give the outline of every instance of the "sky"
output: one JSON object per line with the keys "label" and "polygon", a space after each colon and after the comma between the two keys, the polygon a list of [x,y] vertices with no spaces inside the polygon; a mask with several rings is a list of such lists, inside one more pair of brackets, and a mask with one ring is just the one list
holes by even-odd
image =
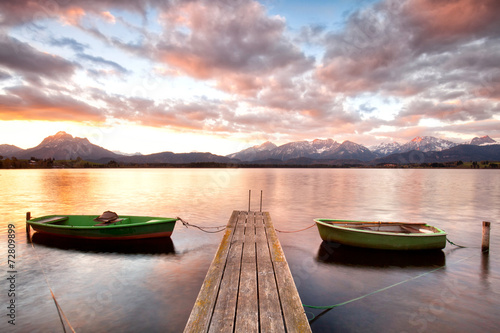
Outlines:
{"label": "sky", "polygon": [[337,141],[350,140],[367,146],[383,142],[406,142],[417,136],[433,136],[461,143],[485,134],[500,142],[500,0],[339,0],[335,1],[241,0],[1,0],[0,5],[0,142],[28,149],[37,145],[46,137],[62,130],[113,151],[148,154],[163,151],[184,152],[209,152],[224,155],[269,141],[279,145],[293,141],[332,138]]}

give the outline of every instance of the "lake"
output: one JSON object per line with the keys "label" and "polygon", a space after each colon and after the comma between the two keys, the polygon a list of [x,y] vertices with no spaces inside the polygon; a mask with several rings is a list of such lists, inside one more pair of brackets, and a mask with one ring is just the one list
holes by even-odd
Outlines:
{"label": "lake", "polygon": [[[8,223],[14,224],[16,237],[15,326],[8,324],[9,281],[2,279],[2,319],[0,331],[39,332],[62,331],[61,321],[49,289],[49,284],[68,320],[77,332],[182,332],[223,233],[210,234],[177,224],[171,239],[127,243],[110,246],[70,240],[59,240],[34,233],[32,246],[26,241],[25,214],[29,211],[33,217],[54,214],[100,214],[108,209],[123,215],[177,216],[198,226],[218,226],[226,224],[233,210],[247,210],[251,191],[251,210],[259,210],[261,189],[263,194],[263,210],[270,213],[276,229],[283,231],[299,230],[312,225],[314,218],[325,218],[394,221],[423,221],[445,230],[450,240],[468,248],[461,248],[448,244],[444,250],[431,253],[391,253],[349,249],[322,242],[315,227],[298,233],[277,232],[303,303],[318,306],[353,301],[327,311],[305,308],[314,332],[496,332],[500,324],[500,231],[498,221],[500,214],[500,170],[436,169],[83,169],[60,169],[56,170],[0,170],[1,245],[3,276],[8,276]],[[490,255],[481,255],[482,221],[492,221]]]}

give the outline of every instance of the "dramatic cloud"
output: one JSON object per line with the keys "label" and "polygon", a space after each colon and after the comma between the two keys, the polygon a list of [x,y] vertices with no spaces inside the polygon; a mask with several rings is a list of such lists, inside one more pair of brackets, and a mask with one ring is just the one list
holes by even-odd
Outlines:
{"label": "dramatic cloud", "polygon": [[[355,13],[349,18],[345,31],[327,36],[327,48],[322,66],[318,70],[318,76],[339,89],[353,93],[369,90],[406,95],[420,92],[424,88],[422,79],[415,74],[426,74],[427,81],[435,80],[452,69],[466,72],[470,66],[477,66],[477,63],[461,63],[462,51],[466,52],[465,59],[472,52],[482,51],[481,58],[488,58],[485,51],[485,46],[494,47],[498,44],[500,24],[497,19],[500,14],[500,3],[493,1],[476,2],[467,0],[455,1],[427,1],[411,0],[406,2],[392,1],[385,1],[373,7]],[[489,54],[493,59],[487,59],[484,66],[496,64],[493,60],[498,57],[498,52]],[[404,84],[398,89],[389,83],[395,81]]]}
{"label": "dramatic cloud", "polygon": [[87,13],[92,13],[109,19],[108,8],[115,8],[145,14],[146,7],[148,2],[152,4],[159,1],[113,0],[82,0],[60,1],[14,0],[16,1],[0,1],[0,26],[15,26],[33,22],[40,20],[54,18],[58,18],[65,23],[76,24],[79,19]]}
{"label": "dramatic cloud", "polygon": [[67,46],[74,50],[75,52],[82,53],[86,50],[85,49],[89,48],[89,46],[81,43],[72,38],[61,38],[57,39],[52,37],[49,43],[53,46]]}
{"label": "dramatic cloud", "polygon": [[148,46],[156,59],[185,74],[203,80],[214,79],[219,89],[232,93],[246,95],[255,95],[259,90],[268,85],[273,75],[283,72],[296,75],[312,68],[312,60],[307,58],[284,34],[285,22],[284,18],[267,16],[264,7],[257,2],[241,0],[236,1],[214,1],[180,2],[170,7],[160,15],[164,30],[156,44]]}
{"label": "dramatic cloud", "polygon": [[0,35],[0,66],[4,66],[9,69],[16,71],[25,77],[34,79],[40,76],[53,79],[65,79],[69,77],[74,73],[76,66],[69,61],[56,55],[52,55],[45,53],[39,51],[28,44],[4,35]]}
{"label": "dramatic cloud", "polygon": [[283,15],[275,15],[261,2],[250,0],[101,0],[44,1],[20,0],[0,2],[0,112],[2,119],[124,120],[139,124],[178,130],[229,135],[233,134],[264,137],[263,133],[293,139],[311,139],[317,137],[347,136],[357,138],[372,136],[410,139],[412,135],[500,135],[500,82],[500,2],[496,0],[405,0],[383,0],[349,10],[343,22],[294,25]]}
{"label": "dramatic cloud", "polygon": [[11,76],[11,75],[6,72],[0,71],[0,82],[1,80],[5,80],[12,77]]}
{"label": "dramatic cloud", "polygon": [[410,0],[405,2],[395,1],[384,1],[372,7],[358,11],[348,18],[346,30],[326,36],[326,51],[322,63],[317,70],[318,79],[333,90],[355,96],[366,91],[387,96],[397,96],[406,100],[407,104],[401,111],[394,123],[400,126],[416,126],[423,118],[434,118],[447,122],[488,119],[499,113],[497,102],[491,99],[498,97],[500,53],[500,3],[496,1],[472,1],[466,0],[448,1]]}
{"label": "dramatic cloud", "polygon": [[106,67],[111,67],[114,71],[122,74],[126,74],[129,72],[128,70],[117,63],[103,58],[104,57],[94,56],[82,53],[79,53],[78,56],[81,59],[89,61],[94,64],[100,66],[104,65]]}
{"label": "dramatic cloud", "polygon": [[0,95],[0,119],[5,120],[53,120],[58,121],[62,120],[71,121],[104,121],[105,117],[100,110],[72,97],[68,94],[53,91],[45,92],[41,89],[25,86],[6,88],[7,94]]}

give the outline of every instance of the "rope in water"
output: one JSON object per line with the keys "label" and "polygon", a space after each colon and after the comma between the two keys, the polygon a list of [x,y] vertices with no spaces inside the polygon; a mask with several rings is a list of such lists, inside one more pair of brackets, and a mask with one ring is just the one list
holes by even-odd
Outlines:
{"label": "rope in water", "polygon": [[303,231],[311,228],[315,226],[316,225],[315,223],[303,229],[291,231],[285,231],[279,230],[275,228],[276,231],[283,233],[294,233]]}
{"label": "rope in water", "polygon": [[[321,309],[328,310],[357,301],[378,293],[392,288],[397,286],[414,280],[442,269],[446,267],[445,265],[439,267],[418,275],[407,279],[403,281],[398,282],[386,287],[382,288],[361,296],[347,301],[332,305],[321,306],[317,306],[302,304],[304,307],[316,309]],[[459,260],[454,263],[457,263],[469,259],[477,254],[475,254],[468,257]],[[313,313],[313,318],[307,320],[311,321],[314,320],[315,317]]]}
{"label": "rope in water", "polygon": [[[187,228],[189,227],[193,227],[198,229],[204,232],[209,233],[217,233],[225,230],[226,228],[226,226],[211,226],[203,227],[192,224],[186,221],[179,217],[177,217],[177,220],[181,221],[183,225]],[[221,229],[219,230],[213,231],[205,230],[206,229]]]}
{"label": "rope in water", "polygon": [[460,248],[469,248],[466,246],[464,246],[456,244],[448,239],[449,238],[446,238],[447,242],[451,244]]}
{"label": "rope in water", "polygon": [[45,272],[42,264],[37,253],[37,251],[35,247],[32,242],[30,242],[32,247],[34,250],[36,258],[39,264],[43,274],[46,283],[50,291],[52,298],[54,302],[59,315],[60,320],[63,327],[63,331],[66,332],[66,329],[63,321],[63,317],[69,327],[73,333],[76,333],[65,314],[64,313],[61,307],[57,301],[52,289],[49,283]]}

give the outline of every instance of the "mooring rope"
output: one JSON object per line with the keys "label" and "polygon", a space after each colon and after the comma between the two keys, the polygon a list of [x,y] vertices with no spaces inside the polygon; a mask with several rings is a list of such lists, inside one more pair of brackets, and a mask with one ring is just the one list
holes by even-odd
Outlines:
{"label": "mooring rope", "polygon": [[283,233],[294,233],[303,231],[311,228],[315,226],[317,224],[315,223],[303,229],[291,231],[285,231],[279,230],[275,228],[276,231]]}
{"label": "mooring rope", "polygon": [[447,242],[451,244],[460,248],[468,248],[468,246],[465,246],[459,245],[451,241],[447,238],[446,237]]}
{"label": "mooring rope", "polygon": [[48,280],[42,264],[37,253],[37,251],[31,240],[30,243],[31,245],[34,250],[35,255],[38,262],[42,271],[45,281],[50,291],[53,300],[56,306],[63,329],[64,333],[66,330],[63,320],[64,317],[64,319],[73,333],[76,333],[65,314],[64,313],[61,307],[57,301],[52,289]]}
{"label": "mooring rope", "polygon": [[[179,217],[177,217],[177,220],[181,221],[183,225],[187,228],[189,227],[193,227],[198,229],[204,232],[209,233],[217,233],[225,230],[226,228],[226,226],[206,226],[208,227],[203,226],[203,227],[192,224],[186,221]],[[205,230],[206,229],[221,229],[219,230],[213,231]]]}
{"label": "mooring rope", "polygon": [[[418,275],[407,279],[403,281],[398,282],[391,285],[374,291],[347,301],[332,305],[321,306],[317,306],[302,304],[303,306],[308,308],[319,309],[330,310],[334,308],[338,307],[357,301],[378,293],[392,288],[397,286],[414,280],[442,269],[448,265],[444,265],[439,267]],[[477,254],[475,254],[468,257],[457,260],[454,264],[471,258]],[[309,319],[309,322],[313,321],[317,317],[313,313],[313,318]],[[312,312],[307,312],[310,313]]]}

